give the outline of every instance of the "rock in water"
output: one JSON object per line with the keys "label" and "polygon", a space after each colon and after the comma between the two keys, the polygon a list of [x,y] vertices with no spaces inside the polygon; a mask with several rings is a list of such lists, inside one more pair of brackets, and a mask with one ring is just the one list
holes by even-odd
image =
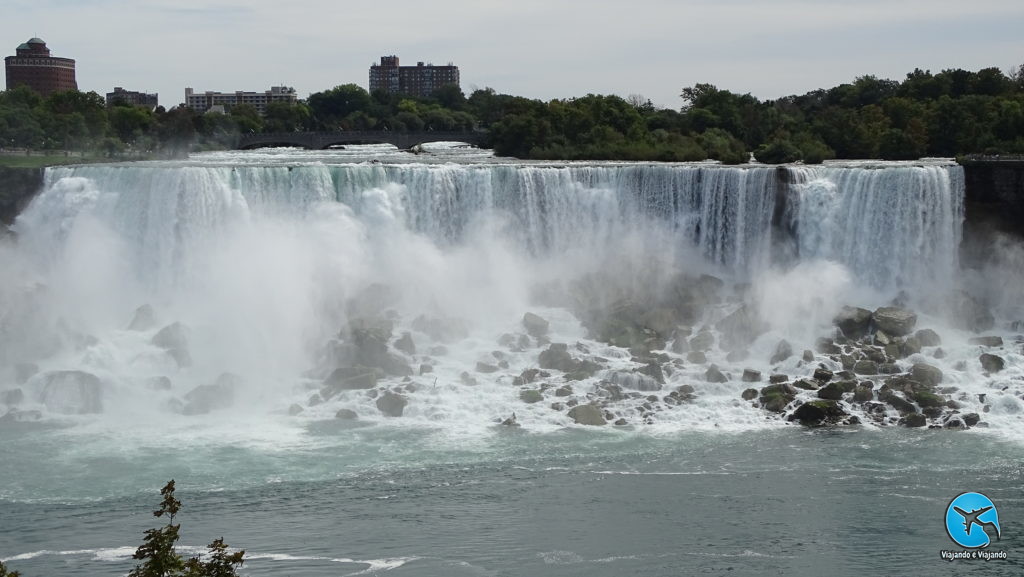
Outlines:
{"label": "rock in water", "polygon": [[354,411],[350,409],[342,408],[337,411],[335,415],[335,419],[344,420],[358,420],[358,414]]}
{"label": "rock in water", "polygon": [[409,355],[416,355],[416,347],[410,332],[404,332],[400,338],[395,341],[394,346],[396,349]]}
{"label": "rock in water", "polygon": [[624,371],[615,371],[608,376],[608,380],[612,383],[626,389],[644,392],[651,392],[661,390],[662,386],[655,378],[647,374]]}
{"label": "rock in water", "polygon": [[377,399],[376,404],[377,408],[384,414],[391,417],[401,417],[408,403],[408,399],[403,395],[397,394],[390,391],[387,391]]}
{"label": "rock in water", "polygon": [[568,416],[573,419],[576,424],[592,426],[602,426],[607,423],[600,408],[595,405],[589,404],[575,406],[568,412]]}
{"label": "rock in water", "polygon": [[857,307],[844,306],[838,315],[833,319],[833,323],[842,331],[843,335],[849,339],[860,339],[868,334],[870,323],[872,319],[872,314],[869,310]]}
{"label": "rock in water", "polygon": [[802,403],[790,417],[790,420],[795,420],[806,426],[818,426],[826,424],[833,424],[837,422],[848,415],[835,400],[817,400]]}
{"label": "rock in water", "polygon": [[206,414],[214,410],[226,409],[233,405],[237,388],[241,387],[244,381],[240,376],[230,373],[222,373],[214,384],[202,385],[196,387],[187,393],[184,398],[185,402],[182,412],[187,415]]}
{"label": "rock in water", "polygon": [[924,363],[916,363],[913,367],[911,373],[913,379],[926,386],[933,387],[942,382],[943,374],[941,370],[931,365]]}
{"label": "rock in water", "polygon": [[722,345],[725,349],[734,350],[748,347],[757,337],[766,332],[766,328],[746,306],[741,307],[717,323],[716,327],[722,335]]}
{"label": "rock in water", "polygon": [[102,412],[102,384],[99,378],[92,374],[81,371],[57,371],[46,373],[43,377],[45,383],[43,387],[40,400],[50,412],[65,414],[94,414]]}
{"label": "rock in water", "polygon": [[783,339],[777,345],[774,353],[770,360],[770,364],[778,364],[790,358],[793,354],[793,349],[791,344],[787,341]]}
{"label": "rock in water", "polygon": [[941,338],[933,329],[922,329],[915,332],[915,337],[922,347],[937,346],[941,345]]}
{"label": "rock in water", "polygon": [[873,317],[876,327],[888,335],[900,337],[908,335],[914,329],[917,319],[916,314],[908,310],[896,307],[883,307],[878,309],[874,312]]}
{"label": "rock in water", "polygon": [[532,404],[543,401],[544,398],[542,393],[539,390],[531,389],[520,391],[519,396],[521,401],[528,404]]}
{"label": "rock in water", "polygon": [[566,343],[552,343],[547,350],[541,352],[538,363],[541,368],[558,370],[566,372],[570,372],[576,368],[577,363],[568,352]]}
{"label": "rock in water", "polygon": [[150,304],[144,304],[136,309],[127,330],[138,331],[146,331],[151,329],[157,325],[154,309]]}
{"label": "rock in water", "polygon": [[1001,336],[984,336],[982,337],[977,337],[969,339],[969,344],[993,348],[1001,347],[1005,344]]}
{"label": "rock in water", "polygon": [[711,365],[707,370],[704,375],[707,382],[716,383],[724,383],[729,381],[728,377],[722,373],[716,365]]}
{"label": "rock in water", "polygon": [[544,336],[548,333],[549,327],[549,322],[541,317],[531,312],[526,312],[522,320],[522,323],[528,334],[536,339]]}
{"label": "rock in water", "polygon": [[176,322],[166,326],[157,333],[151,340],[151,344],[163,349],[175,360],[179,367],[186,367],[191,366],[192,362],[188,346],[188,341],[187,337],[188,329],[181,323]]}
{"label": "rock in water", "polygon": [[742,377],[742,381],[747,383],[760,382],[762,377],[761,372],[753,369],[744,369]]}
{"label": "rock in water", "polygon": [[982,353],[979,358],[981,364],[984,370],[991,373],[1002,371],[1005,366],[1005,362],[1003,358],[999,356],[986,353]]}
{"label": "rock in water", "polygon": [[327,379],[323,383],[325,388],[331,392],[331,396],[342,390],[348,390],[371,389],[377,385],[377,373],[375,369],[367,367],[357,366],[355,367],[343,367],[335,369]]}

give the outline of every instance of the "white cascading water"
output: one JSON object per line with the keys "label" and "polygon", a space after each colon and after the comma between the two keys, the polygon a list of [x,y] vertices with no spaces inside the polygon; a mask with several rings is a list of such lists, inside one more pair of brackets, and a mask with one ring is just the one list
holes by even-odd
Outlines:
{"label": "white cascading water", "polygon": [[[190,422],[172,410],[187,391],[231,371],[247,384],[237,405],[281,416],[292,403],[302,407],[302,418],[332,418],[339,408],[350,408],[370,422],[405,423],[478,431],[515,412],[526,429],[545,430],[572,423],[563,411],[521,402],[511,379],[536,363],[540,348],[494,355],[501,334],[522,332],[522,313],[534,311],[551,321],[551,341],[577,343],[606,361],[606,370],[634,367],[627,351],[589,340],[580,322],[555,298],[537,299],[538,290],[603,273],[609,294],[667,282],[675,273],[714,274],[730,282],[751,283],[770,331],[751,345],[749,359],[731,364],[723,351],[709,351],[708,359],[735,372],[745,367],[799,375],[814,370],[795,357],[778,367],[767,360],[780,337],[790,339],[799,352],[828,330],[833,313],[844,303],[869,307],[884,304],[897,293],[953,289],[964,202],[962,169],[950,163],[804,167],[612,164],[394,163],[306,160],[301,153],[254,160],[255,152],[182,162],[49,168],[45,188],[15,224],[17,242],[0,252],[6,274],[0,287],[4,324],[1,390],[13,388],[17,363],[36,363],[40,371],[85,370],[102,380],[104,414],[158,414]],[[349,320],[351,299],[366,299],[368,293],[394,308],[395,336],[410,330],[419,350],[406,358],[413,368],[429,363],[434,372],[414,376],[403,418],[385,419],[363,392],[345,393],[324,404],[306,403],[324,377],[315,370],[326,345]],[[704,366],[681,364],[664,389],[692,382],[699,390],[694,403],[668,408],[649,426],[657,428],[774,426],[778,423],[738,399],[745,383],[703,383]],[[418,315],[467,320],[467,338],[440,347],[411,326]],[[192,363],[182,367],[151,339],[160,328],[176,321],[186,326]],[[38,374],[24,383],[28,406],[48,417]],[[135,308],[147,304],[154,309],[157,323],[141,330],[127,330]],[[994,386],[968,370],[950,379],[967,389]],[[737,307],[735,299],[709,309],[703,322],[712,325]],[[604,373],[574,384],[578,395],[593,391]],[[509,364],[498,373],[475,373],[477,362]],[[147,382],[167,376],[173,387],[154,391]],[[1021,373],[1014,354],[1006,378]],[[472,373],[479,385],[467,387],[462,373]],[[1006,403],[1007,414],[1020,408],[1015,399]]]}

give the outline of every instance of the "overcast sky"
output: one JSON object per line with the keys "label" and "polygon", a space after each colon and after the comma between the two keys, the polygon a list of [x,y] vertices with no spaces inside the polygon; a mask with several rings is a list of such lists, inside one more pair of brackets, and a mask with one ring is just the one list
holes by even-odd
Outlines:
{"label": "overcast sky", "polygon": [[294,86],[302,97],[344,83],[368,84],[368,67],[383,55],[398,54],[403,64],[452,62],[460,67],[463,91],[490,86],[500,92],[545,99],[601,94],[642,94],[660,107],[680,107],[680,88],[702,82],[765,99],[830,87],[868,74],[900,80],[916,67],[928,69],[1000,67],[1003,71],[1024,62],[1024,1],[1020,0],[514,0],[290,0],[139,0],[4,0],[0,22],[0,52],[7,56],[33,35],[45,40],[55,56],[76,58],[79,89],[103,94],[115,87],[160,93],[160,104],[170,107],[183,101],[185,86],[201,91],[264,91],[272,85]]}

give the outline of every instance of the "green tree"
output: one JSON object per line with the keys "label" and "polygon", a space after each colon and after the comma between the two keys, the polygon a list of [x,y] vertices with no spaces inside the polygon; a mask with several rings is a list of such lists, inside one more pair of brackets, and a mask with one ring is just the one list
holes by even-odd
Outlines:
{"label": "green tree", "polygon": [[199,557],[194,557],[185,562],[183,577],[237,577],[236,568],[243,564],[245,551],[241,550],[233,553],[228,553],[228,547],[224,542],[222,537],[212,542],[208,547],[209,559],[204,561]]}
{"label": "green tree", "polygon": [[180,575],[185,566],[184,562],[174,549],[175,544],[179,538],[180,525],[173,525],[174,517],[181,508],[181,502],[174,497],[175,483],[172,479],[161,490],[162,500],[159,509],[152,513],[157,517],[167,517],[168,522],[165,526],[147,530],[145,534],[144,543],[136,550],[133,559],[144,561],[129,573],[129,577],[171,577]]}
{"label": "green tree", "polygon": [[5,565],[0,561],[0,577],[20,577],[20,573],[16,571],[12,571],[7,569]]}
{"label": "green tree", "polygon": [[333,130],[338,128],[338,123],[343,119],[358,111],[369,111],[372,101],[370,94],[360,86],[353,84],[344,84],[325,91],[312,94],[307,100],[312,117],[320,128]]}

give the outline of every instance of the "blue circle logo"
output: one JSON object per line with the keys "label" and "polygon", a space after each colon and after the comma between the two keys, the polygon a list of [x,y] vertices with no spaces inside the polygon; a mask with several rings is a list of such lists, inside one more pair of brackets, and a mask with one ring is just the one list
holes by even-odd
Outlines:
{"label": "blue circle logo", "polygon": [[953,541],[962,547],[970,549],[979,549],[987,547],[991,544],[991,536],[1000,539],[1001,535],[997,511],[993,502],[985,495],[973,492],[966,492],[959,495],[951,501],[946,511],[945,522],[947,533]]}

